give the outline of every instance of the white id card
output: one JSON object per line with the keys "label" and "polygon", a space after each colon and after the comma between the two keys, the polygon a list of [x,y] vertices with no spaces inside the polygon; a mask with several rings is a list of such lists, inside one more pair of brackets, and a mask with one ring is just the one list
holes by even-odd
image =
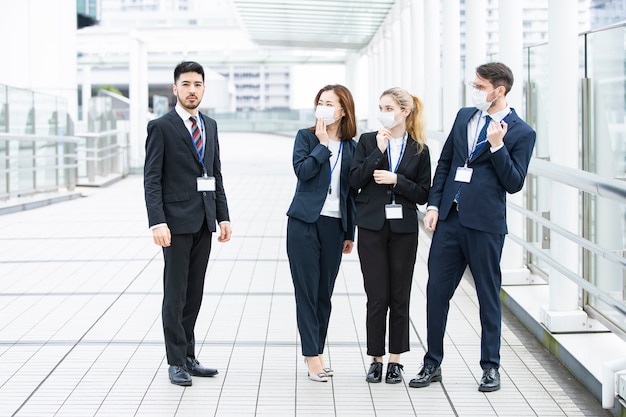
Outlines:
{"label": "white id card", "polygon": [[207,191],[215,191],[215,178],[213,177],[198,177],[197,180],[197,190],[198,192]]}
{"label": "white id card", "polygon": [[473,171],[473,169],[466,166],[462,166],[464,167],[458,167],[456,171],[455,180],[456,182],[470,183]]}
{"label": "white id card", "polygon": [[387,204],[386,203],[385,208],[386,219],[403,219],[402,205],[398,204]]}

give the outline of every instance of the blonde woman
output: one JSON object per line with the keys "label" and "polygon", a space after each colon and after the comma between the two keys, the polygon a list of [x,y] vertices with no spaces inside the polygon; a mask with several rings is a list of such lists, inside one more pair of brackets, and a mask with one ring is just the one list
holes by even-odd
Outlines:
{"label": "blonde woman", "polygon": [[425,143],[423,105],[420,99],[400,88],[392,88],[383,92],[379,101],[379,120],[383,127],[379,130],[361,135],[355,153],[350,173],[350,185],[360,191],[356,197],[358,237],[357,246],[367,299],[367,352],[372,360],[366,379],[370,383],[381,383],[388,311],[389,315],[389,357],[385,382],[393,384],[402,382],[402,368],[399,355],[409,350],[409,308],[411,285],[416,258],[418,225],[417,204],[426,204],[430,187],[431,173],[429,150]]}

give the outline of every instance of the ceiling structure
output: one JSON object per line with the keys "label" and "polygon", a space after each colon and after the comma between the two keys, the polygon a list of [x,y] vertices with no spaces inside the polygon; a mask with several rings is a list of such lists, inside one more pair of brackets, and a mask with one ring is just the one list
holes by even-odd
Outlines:
{"label": "ceiling structure", "polygon": [[[324,63],[345,63],[348,55],[358,51],[367,46],[386,18],[396,0],[286,0],[216,0],[202,4],[195,10],[183,13],[131,13],[125,12],[107,16],[103,15],[99,25],[79,30],[77,40],[79,65],[96,66],[118,66],[128,62],[129,43],[138,40],[146,47],[150,64],[160,64],[169,65],[185,59],[192,59],[211,64],[275,64]],[[188,43],[181,43],[182,38],[201,40]]]}

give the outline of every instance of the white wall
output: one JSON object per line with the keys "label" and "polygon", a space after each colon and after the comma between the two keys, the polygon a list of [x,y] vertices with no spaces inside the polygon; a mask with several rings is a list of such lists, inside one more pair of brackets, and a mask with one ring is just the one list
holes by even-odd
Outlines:
{"label": "white wall", "polygon": [[0,1],[0,54],[3,58],[3,65],[0,65],[0,83],[65,98],[68,104],[68,112],[75,122],[77,118],[76,24],[76,2],[65,0],[19,0],[21,1]]}
{"label": "white wall", "polygon": [[302,65],[293,65],[291,68],[291,98],[290,107],[293,109],[313,109],[315,96],[322,87],[331,84],[340,84],[345,85],[345,67],[343,64],[339,65],[331,64],[326,65],[316,64],[306,64]]}

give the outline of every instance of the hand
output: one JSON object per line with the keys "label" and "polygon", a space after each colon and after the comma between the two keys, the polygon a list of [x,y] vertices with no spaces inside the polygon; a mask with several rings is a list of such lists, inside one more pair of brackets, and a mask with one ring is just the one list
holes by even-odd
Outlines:
{"label": "hand", "polygon": [[169,227],[165,225],[152,229],[153,236],[153,240],[156,245],[163,247],[169,247],[171,243],[171,235]]}
{"label": "hand", "polygon": [[435,210],[430,209],[432,210],[428,210],[423,220],[424,224],[426,230],[431,231],[435,231],[438,220],[438,212],[439,211]]}
{"label": "hand", "polygon": [[377,184],[388,184],[392,185],[397,184],[397,174],[391,172],[387,170],[374,170],[373,176],[374,180]]}
{"label": "hand", "polygon": [[377,145],[380,150],[384,153],[387,148],[388,143],[392,136],[390,130],[385,128],[381,128],[383,129],[379,130],[376,136]]}
{"label": "hand", "polygon": [[222,223],[218,225],[220,229],[220,234],[217,238],[218,242],[227,242],[229,241],[231,237],[232,231],[230,224],[231,223]]}
{"label": "hand", "polygon": [[491,121],[489,126],[487,130],[487,139],[489,142],[491,147],[497,147],[503,145],[503,139],[508,129],[508,125],[503,119],[500,123],[494,122],[496,121]]}
{"label": "hand", "polygon": [[355,243],[351,240],[345,240],[343,243],[343,248],[342,253],[345,254],[350,254],[352,251],[354,244]]}
{"label": "hand", "polygon": [[329,143],[329,137],[326,129],[326,125],[323,119],[319,117],[316,121],[315,130],[315,134],[321,144],[328,147]]}

